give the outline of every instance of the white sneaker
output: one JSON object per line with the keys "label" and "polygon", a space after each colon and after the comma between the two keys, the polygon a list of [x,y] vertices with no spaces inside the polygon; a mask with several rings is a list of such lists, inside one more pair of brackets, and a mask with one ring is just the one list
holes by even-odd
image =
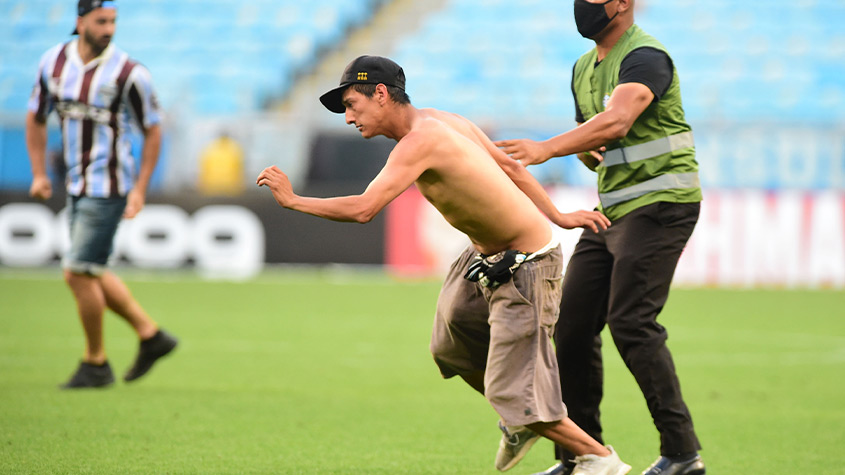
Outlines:
{"label": "white sneaker", "polygon": [[496,457],[495,465],[498,471],[504,471],[508,470],[517,464],[527,453],[533,444],[539,440],[541,436],[533,431],[524,426],[506,427],[499,421],[499,427],[503,434]]}
{"label": "white sneaker", "polygon": [[576,466],[571,475],[623,475],[628,473],[632,467],[622,462],[618,455],[611,446],[607,446],[611,453],[609,456],[601,457],[593,454],[589,454],[575,457]]}

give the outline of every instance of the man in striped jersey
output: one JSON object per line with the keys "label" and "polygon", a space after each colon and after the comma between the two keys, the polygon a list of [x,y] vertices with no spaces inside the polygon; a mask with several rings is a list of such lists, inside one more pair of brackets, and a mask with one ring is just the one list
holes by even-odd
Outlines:
{"label": "man in striped jersey", "polygon": [[[51,111],[56,110],[61,124],[64,160],[66,165],[71,247],[63,259],[64,277],[75,298],[86,341],[82,363],[62,388],[104,387],[113,383],[114,377],[104,349],[102,330],[104,309],[108,307],[128,322],[138,334],[140,346],[136,361],[124,376],[124,381],[132,381],[144,375],[158,359],[172,351],[177,344],[177,340],[159,328],[133,297],[123,282],[106,268],[120,217],[132,218],[144,207],[146,190],[158,158],[161,137],[159,113],[149,71],[111,43],[117,17],[115,2],[106,0],[79,0],[75,33],[79,37],[51,48],[41,58],[38,76],[29,102],[26,120],[26,140],[33,172],[30,195],[41,200],[51,198],[52,190],[45,166],[46,120]],[[132,123],[142,131],[144,138],[140,168],[136,178],[135,162],[125,133]]]}

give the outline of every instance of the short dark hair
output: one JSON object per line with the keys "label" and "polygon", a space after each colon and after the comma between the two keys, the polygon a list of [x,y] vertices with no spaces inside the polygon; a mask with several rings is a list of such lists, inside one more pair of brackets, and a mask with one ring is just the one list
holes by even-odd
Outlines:
{"label": "short dark hair", "polygon": [[[401,105],[410,104],[410,98],[404,90],[398,87],[385,85],[388,91],[389,97],[395,102]],[[348,86],[357,92],[371,98],[376,90],[377,84],[356,83]]]}

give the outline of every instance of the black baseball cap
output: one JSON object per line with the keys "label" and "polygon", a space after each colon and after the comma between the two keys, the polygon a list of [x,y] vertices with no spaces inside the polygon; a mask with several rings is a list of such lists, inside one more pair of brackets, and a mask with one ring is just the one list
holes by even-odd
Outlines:
{"label": "black baseball cap", "polygon": [[[98,8],[116,8],[115,0],[78,0],[77,13],[78,17],[84,16],[94,10]],[[76,28],[72,31],[72,35],[79,34]]]}
{"label": "black baseball cap", "polygon": [[342,75],[339,87],[331,90],[321,96],[320,101],[330,111],[336,113],[345,113],[345,107],[342,103],[342,97],[346,88],[353,84],[383,84],[405,90],[405,75],[403,69],[393,61],[385,57],[364,55],[357,58],[348,64]]}

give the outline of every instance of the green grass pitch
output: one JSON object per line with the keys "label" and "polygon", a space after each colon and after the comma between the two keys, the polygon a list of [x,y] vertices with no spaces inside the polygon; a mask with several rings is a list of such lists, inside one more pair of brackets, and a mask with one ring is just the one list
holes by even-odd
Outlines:
{"label": "green grass pitch", "polygon": [[[269,273],[246,283],[205,282],[184,274],[126,274],[128,284],[142,304],[163,326],[181,338],[181,346],[146,377],[132,385],[119,382],[111,389],[68,392],[56,389],[73,370],[82,352],[82,338],[72,299],[57,270],[27,273],[0,268],[0,473],[188,473],[491,474],[499,436],[496,415],[483,398],[458,380],[442,381],[428,351],[432,317],[439,281],[401,281],[376,273],[309,271],[297,270]],[[845,473],[845,298],[843,291],[727,290],[675,288],[660,320],[669,330],[669,342],[704,449],[702,453],[711,474]],[[605,334],[606,392],[602,409],[606,439],[639,474],[658,454],[658,439],[636,385]],[[128,327],[111,313],[106,319],[106,344],[112,366],[120,376],[133,359],[137,343]],[[551,465],[551,443],[543,440],[510,473],[529,474]]]}

